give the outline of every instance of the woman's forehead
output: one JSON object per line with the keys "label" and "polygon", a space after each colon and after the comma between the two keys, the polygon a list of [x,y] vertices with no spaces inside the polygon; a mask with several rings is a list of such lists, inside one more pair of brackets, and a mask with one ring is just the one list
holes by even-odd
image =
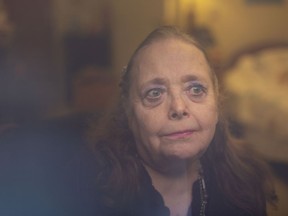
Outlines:
{"label": "woman's forehead", "polygon": [[167,54],[167,53],[163,53],[163,51],[168,51],[168,53],[172,51],[175,50],[194,50],[200,53],[202,53],[202,51],[194,44],[179,38],[165,38],[161,40],[159,39],[155,40],[147,44],[140,49],[138,51],[135,57],[136,59],[141,60],[145,54],[150,54],[148,55],[159,53],[163,54]]}
{"label": "woman's forehead", "polygon": [[198,75],[205,76],[209,73],[210,68],[206,59],[202,51],[197,47],[193,44],[174,39],[167,39],[163,41],[158,41],[150,44],[144,47],[139,51],[135,57],[133,66],[132,71],[133,77],[143,78],[148,76],[151,77],[159,75],[165,76],[167,72],[179,73],[179,71],[189,73],[193,72]]}

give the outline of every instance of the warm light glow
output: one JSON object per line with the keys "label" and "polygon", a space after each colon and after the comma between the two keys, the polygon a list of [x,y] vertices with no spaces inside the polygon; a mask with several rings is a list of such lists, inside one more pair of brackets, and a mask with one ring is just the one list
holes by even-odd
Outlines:
{"label": "warm light glow", "polygon": [[164,23],[167,24],[177,24],[177,20],[178,10],[177,11],[178,5],[178,0],[165,0],[164,5]]}
{"label": "warm light glow", "polygon": [[167,0],[165,1],[164,14],[164,22],[167,24],[173,24],[183,27],[186,25],[187,21],[187,15],[192,9],[193,11],[194,0]]}
{"label": "warm light glow", "polygon": [[178,13],[179,15],[180,16],[178,25],[181,27],[185,28],[187,26],[189,15],[189,13],[191,13],[195,14],[195,0],[179,0],[180,4]]}
{"label": "warm light glow", "polygon": [[211,0],[165,0],[164,15],[164,23],[167,24],[174,24],[184,28],[187,26],[189,17],[189,13],[193,13],[194,14],[196,18],[196,23],[200,20],[207,20],[208,13],[215,2]]}

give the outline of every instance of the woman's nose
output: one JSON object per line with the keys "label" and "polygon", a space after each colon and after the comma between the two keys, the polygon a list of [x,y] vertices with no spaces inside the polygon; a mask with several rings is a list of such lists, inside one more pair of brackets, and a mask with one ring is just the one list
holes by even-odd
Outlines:
{"label": "woman's nose", "polygon": [[172,120],[176,120],[181,119],[185,117],[189,117],[189,111],[186,103],[184,98],[180,95],[176,96],[175,98],[175,96],[171,98],[171,102],[169,112],[168,114],[170,119]]}

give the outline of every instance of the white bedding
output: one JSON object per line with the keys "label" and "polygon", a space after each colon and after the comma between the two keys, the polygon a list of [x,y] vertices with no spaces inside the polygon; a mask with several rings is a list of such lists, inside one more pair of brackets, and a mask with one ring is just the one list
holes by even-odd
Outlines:
{"label": "white bedding", "polygon": [[224,84],[227,90],[232,96],[230,101],[229,112],[237,121],[243,125],[246,130],[245,137],[254,145],[257,150],[270,159],[275,160],[288,161],[288,48],[265,49],[260,52],[250,54],[246,54],[239,59],[233,67],[228,70],[224,79]]}

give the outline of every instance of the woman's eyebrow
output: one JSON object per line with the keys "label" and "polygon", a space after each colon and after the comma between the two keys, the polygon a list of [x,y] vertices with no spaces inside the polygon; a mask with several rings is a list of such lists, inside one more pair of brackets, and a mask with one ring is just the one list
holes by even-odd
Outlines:
{"label": "woman's eyebrow", "polygon": [[201,77],[194,75],[188,74],[190,75],[186,75],[181,78],[181,80],[183,83],[191,81],[204,81],[206,80],[202,77]]}
{"label": "woman's eyebrow", "polygon": [[167,80],[165,78],[161,78],[157,77],[158,78],[155,78],[146,82],[141,85],[143,87],[151,84],[154,85],[163,85],[167,84]]}

